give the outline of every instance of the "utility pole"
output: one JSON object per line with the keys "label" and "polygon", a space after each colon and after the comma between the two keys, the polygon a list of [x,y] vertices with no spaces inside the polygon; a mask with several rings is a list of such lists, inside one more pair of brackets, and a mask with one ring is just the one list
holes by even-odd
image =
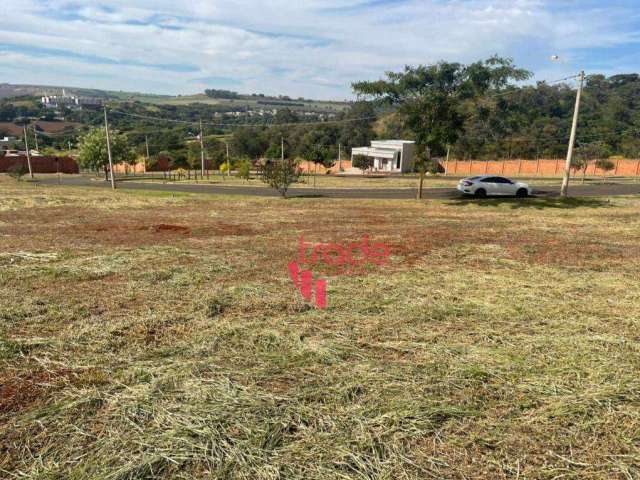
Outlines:
{"label": "utility pole", "polygon": [[39,151],[39,147],[38,142],[37,132],[35,124],[34,124],[33,128],[34,132],[34,137],[35,141],[36,151],[40,152]]}
{"label": "utility pole", "polygon": [[579,85],[577,93],[574,114],[571,133],[567,156],[566,160],[564,176],[561,189],[561,197],[567,197],[571,170],[571,166],[577,130],[580,107],[581,96],[585,77],[585,72],[581,70],[579,77]]}
{"label": "utility pole", "polygon": [[281,139],[281,159],[284,163],[284,140],[282,136]]}
{"label": "utility pole", "polygon": [[203,131],[202,122],[200,119],[200,135],[201,157],[201,178],[204,179],[205,163],[204,142]]}
{"label": "utility pole", "polygon": [[143,174],[143,176],[146,176],[146,166],[149,165],[150,159],[149,150],[148,137],[149,136],[145,135],[146,157],[146,163],[145,168]]}
{"label": "utility pole", "polygon": [[25,145],[27,160],[29,172],[31,178],[35,178],[34,177],[32,169],[30,152],[28,142],[26,125],[24,125],[23,128]]}
{"label": "utility pole", "polygon": [[70,153],[71,151],[71,142],[69,139],[68,144],[68,149]]}
{"label": "utility pole", "polygon": [[226,154],[227,172],[227,173],[230,178],[230,165],[229,150],[229,146],[227,141],[226,144]]}
{"label": "utility pole", "polygon": [[339,142],[338,149],[338,155],[339,167],[338,172],[340,172],[342,171],[341,154],[341,145]]}
{"label": "utility pole", "polygon": [[450,157],[450,145],[447,145],[446,163],[445,166],[445,176],[449,175],[448,174],[448,170]]}
{"label": "utility pole", "polygon": [[114,176],[112,156],[111,152],[109,132],[107,113],[107,109],[105,105],[104,110],[105,126],[108,157],[110,171],[111,185],[113,190],[117,189],[116,188],[115,180]]}

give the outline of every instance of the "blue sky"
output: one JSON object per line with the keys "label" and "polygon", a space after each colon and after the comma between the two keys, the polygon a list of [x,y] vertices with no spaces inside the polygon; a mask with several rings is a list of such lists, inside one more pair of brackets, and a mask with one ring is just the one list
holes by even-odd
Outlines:
{"label": "blue sky", "polygon": [[[513,57],[517,64],[533,71],[536,79],[555,80],[584,68],[589,72],[609,74],[640,71],[640,0],[220,0],[116,0],[101,2],[53,0],[2,0],[3,21],[0,25],[0,82],[63,85],[169,94],[190,94],[213,88],[328,99],[351,98],[350,82],[378,78],[386,71],[400,69],[407,64],[426,64],[440,60],[470,62],[496,54]],[[560,55],[562,62],[550,62],[551,55]]]}

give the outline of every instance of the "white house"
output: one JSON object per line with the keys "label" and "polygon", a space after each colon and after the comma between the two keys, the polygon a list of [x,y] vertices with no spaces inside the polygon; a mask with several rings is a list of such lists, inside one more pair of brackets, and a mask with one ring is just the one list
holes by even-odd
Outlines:
{"label": "white house", "polygon": [[6,150],[18,139],[15,137],[11,137],[3,136],[5,137],[0,137],[0,150]]}
{"label": "white house", "polygon": [[383,172],[404,173],[413,171],[414,161],[415,142],[402,140],[382,140],[378,141],[372,141],[370,147],[363,147],[353,148],[351,154],[352,163],[354,156],[362,155],[373,158],[373,170]]}

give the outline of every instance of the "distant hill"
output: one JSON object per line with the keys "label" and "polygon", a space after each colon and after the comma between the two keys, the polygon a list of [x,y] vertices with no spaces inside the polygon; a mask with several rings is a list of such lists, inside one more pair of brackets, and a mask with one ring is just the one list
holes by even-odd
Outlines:
{"label": "distant hill", "polygon": [[291,99],[285,96],[273,96],[238,94],[232,98],[213,98],[204,94],[169,96],[135,92],[113,91],[94,89],[59,86],[11,84],[3,83],[0,87],[0,99],[4,98],[26,96],[62,95],[63,91],[68,95],[100,98],[105,100],[124,101],[136,101],[144,103],[181,106],[179,105],[197,104],[216,105],[225,107],[249,108],[261,108],[265,109],[276,108],[290,108],[297,111],[332,112],[339,112],[349,107],[349,102],[310,100],[312,99]]}

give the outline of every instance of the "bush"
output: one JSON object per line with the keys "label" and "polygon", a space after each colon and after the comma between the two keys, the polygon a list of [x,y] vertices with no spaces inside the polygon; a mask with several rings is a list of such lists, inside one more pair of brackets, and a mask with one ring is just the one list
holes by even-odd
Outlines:
{"label": "bush", "polygon": [[436,175],[441,173],[445,173],[441,166],[439,162],[436,160],[430,160],[427,166],[427,170],[429,174]]}
{"label": "bush", "polygon": [[178,169],[172,171],[172,173],[178,177],[178,179],[185,178],[187,177],[187,172],[186,170],[182,168],[178,168]]}
{"label": "bush", "polygon": [[251,164],[248,160],[244,159],[239,162],[237,169],[237,176],[240,178],[247,180],[250,178]]}
{"label": "bush", "polygon": [[296,162],[290,159],[286,159],[284,160],[269,160],[260,168],[261,178],[262,181],[278,191],[285,198],[290,185],[298,181],[301,175],[301,172]]}
{"label": "bush", "polygon": [[600,159],[596,161],[596,166],[600,169],[605,171],[609,171],[615,168],[615,163],[608,159]]}
{"label": "bush", "polygon": [[26,175],[28,172],[28,168],[23,165],[22,163],[18,163],[9,167],[8,172],[9,176],[16,179],[16,180],[20,181],[22,176]]}
{"label": "bush", "polygon": [[363,173],[373,167],[374,161],[373,163],[373,158],[369,157],[365,155],[354,155],[352,166],[359,169],[363,171]]}

